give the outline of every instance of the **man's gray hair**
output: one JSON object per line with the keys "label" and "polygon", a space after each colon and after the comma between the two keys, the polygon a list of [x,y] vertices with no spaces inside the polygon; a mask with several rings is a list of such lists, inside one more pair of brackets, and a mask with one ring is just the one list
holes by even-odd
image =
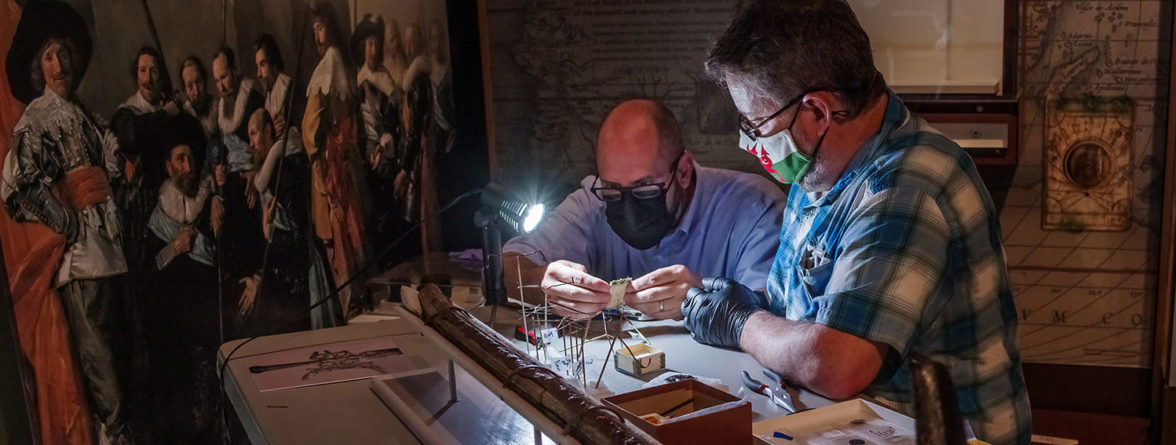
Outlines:
{"label": "man's gray hair", "polygon": [[806,92],[828,90],[837,93],[847,103],[848,118],[856,117],[863,108],[885,93],[885,84],[874,66],[869,39],[849,5],[843,0],[752,0],[745,8],[739,11],[711,47],[705,62],[706,73],[725,88],[728,75],[747,84],[753,94],[770,97],[780,104]]}

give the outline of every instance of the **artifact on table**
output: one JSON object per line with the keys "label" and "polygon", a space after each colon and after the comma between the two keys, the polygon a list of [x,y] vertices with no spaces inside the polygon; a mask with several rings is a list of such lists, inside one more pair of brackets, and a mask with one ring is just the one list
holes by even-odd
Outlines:
{"label": "artifact on table", "polygon": [[619,308],[622,304],[625,293],[628,286],[632,281],[631,276],[610,281],[610,301],[608,307],[611,308]]}

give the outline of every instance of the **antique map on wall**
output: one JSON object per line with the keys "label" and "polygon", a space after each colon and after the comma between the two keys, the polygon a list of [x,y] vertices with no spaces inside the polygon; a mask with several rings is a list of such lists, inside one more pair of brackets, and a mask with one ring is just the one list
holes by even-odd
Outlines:
{"label": "antique map on wall", "polygon": [[[1001,212],[1002,231],[1020,319],[1022,357],[1027,362],[1142,367],[1150,366],[1160,219],[1164,133],[1167,96],[1168,35],[1162,32],[1171,16],[1171,4],[1162,8],[1158,0],[1120,1],[1082,1],[1028,0],[1021,2],[1021,148],[1019,165]],[[1129,227],[1126,231],[1042,230],[1046,162],[1048,97],[1129,97],[1132,107],[1128,123],[1117,120],[1087,121],[1131,130],[1130,144]],[[1077,136],[1104,134],[1100,128],[1071,125]]]}
{"label": "antique map on wall", "polygon": [[517,0],[488,0],[487,11],[491,17],[490,48],[494,106],[493,115],[499,167],[504,175],[519,173],[548,175],[573,184],[594,170],[592,153],[597,127],[606,110],[624,99],[643,97],[659,100],[674,112],[682,127],[684,141],[702,165],[763,173],[757,160],[738,149],[738,119],[730,98],[703,74],[703,62],[710,40],[724,29],[737,1],[687,0],[669,2],[654,0],[571,0],[556,2]]}

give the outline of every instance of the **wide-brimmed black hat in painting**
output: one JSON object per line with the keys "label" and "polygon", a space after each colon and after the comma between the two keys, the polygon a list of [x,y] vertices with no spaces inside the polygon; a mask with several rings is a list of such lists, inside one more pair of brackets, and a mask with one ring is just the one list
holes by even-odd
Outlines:
{"label": "wide-brimmed black hat in painting", "polygon": [[56,0],[30,0],[24,7],[6,59],[6,72],[9,85],[15,98],[26,104],[42,94],[43,86],[35,85],[31,76],[32,64],[46,41],[53,38],[69,41],[72,45],[71,54],[72,87],[76,90],[83,77],[92,53],[92,41],[83,18],[69,5]]}
{"label": "wide-brimmed black hat in painting", "polygon": [[164,165],[170,158],[172,148],[182,145],[186,145],[191,149],[190,160],[192,166],[196,172],[203,166],[207,140],[198,119],[184,112],[163,121],[158,128],[146,136],[150,146],[141,154],[142,162],[140,167],[146,186],[151,187],[158,187],[167,177],[167,172]]}
{"label": "wide-brimmed black hat in painting", "polygon": [[383,57],[382,46],[384,44],[385,30],[384,22],[381,16],[374,18],[369,14],[365,14],[359,23],[356,24],[355,30],[351,39],[351,45],[353,60],[356,66],[362,66],[365,62],[365,41],[370,37],[375,37],[381,46],[381,50],[377,52],[378,56]]}

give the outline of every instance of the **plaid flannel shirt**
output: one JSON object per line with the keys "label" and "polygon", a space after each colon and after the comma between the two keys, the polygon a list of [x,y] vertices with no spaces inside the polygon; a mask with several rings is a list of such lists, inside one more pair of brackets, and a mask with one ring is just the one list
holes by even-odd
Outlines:
{"label": "plaid flannel shirt", "polygon": [[766,286],[773,313],[794,320],[813,322],[891,347],[877,378],[864,393],[909,411],[912,394],[907,358],[917,353],[947,365],[962,412],[979,439],[995,443],[1029,443],[1031,429],[1029,404],[1020,359],[1013,297],[1009,284],[996,209],[967,152],[910,113],[898,97],[891,93],[881,131],[861,148],[833,189],[817,196],[792,186],[785,213],[779,248]]}

